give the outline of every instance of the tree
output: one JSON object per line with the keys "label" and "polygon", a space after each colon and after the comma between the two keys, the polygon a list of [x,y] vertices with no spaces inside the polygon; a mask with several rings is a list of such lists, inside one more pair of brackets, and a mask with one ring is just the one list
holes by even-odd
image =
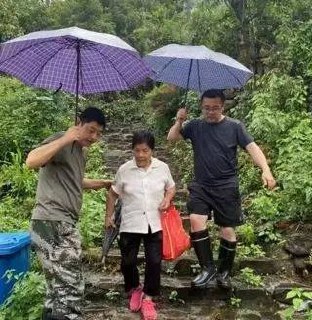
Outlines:
{"label": "tree", "polygon": [[0,0],[0,9],[1,7],[0,14],[0,41],[3,42],[23,33],[23,31],[19,23],[18,16],[19,18],[18,12],[18,8],[16,2],[13,0]]}
{"label": "tree", "polygon": [[53,1],[48,10],[49,25],[54,28],[63,28],[67,27],[76,26],[90,30],[95,31],[109,33],[115,33],[115,28],[111,15],[107,12],[105,12],[103,7],[99,0],[67,0],[63,1],[57,0],[59,1]]}

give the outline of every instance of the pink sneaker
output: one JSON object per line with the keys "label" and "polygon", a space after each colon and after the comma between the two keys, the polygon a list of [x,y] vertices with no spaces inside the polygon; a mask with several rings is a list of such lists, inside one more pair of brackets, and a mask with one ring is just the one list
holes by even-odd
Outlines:
{"label": "pink sneaker", "polygon": [[133,312],[137,312],[140,310],[142,303],[143,296],[144,294],[140,285],[138,288],[132,289],[129,303],[129,309]]}
{"label": "pink sneaker", "polygon": [[141,307],[141,311],[143,320],[156,320],[157,318],[157,313],[155,309],[155,303],[151,300],[147,299],[143,299]]}

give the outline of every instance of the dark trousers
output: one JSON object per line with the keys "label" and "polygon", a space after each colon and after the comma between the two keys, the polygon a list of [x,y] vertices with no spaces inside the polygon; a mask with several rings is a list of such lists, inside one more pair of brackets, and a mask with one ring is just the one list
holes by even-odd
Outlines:
{"label": "dark trousers", "polygon": [[153,296],[159,295],[160,291],[161,256],[162,248],[162,231],[160,231],[152,234],[150,230],[148,234],[132,233],[126,233],[124,232],[120,234],[120,246],[122,259],[121,260],[121,270],[124,277],[125,287],[125,291],[128,292],[132,289],[138,287],[139,283],[139,272],[137,266],[137,258],[141,241],[143,239],[145,255],[145,275],[143,291],[146,295]]}

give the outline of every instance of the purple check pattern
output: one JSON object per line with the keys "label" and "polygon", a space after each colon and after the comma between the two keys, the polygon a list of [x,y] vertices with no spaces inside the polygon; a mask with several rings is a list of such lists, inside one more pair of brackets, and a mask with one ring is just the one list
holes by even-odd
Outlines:
{"label": "purple check pattern", "polygon": [[[67,92],[76,93],[77,73],[77,49],[78,41],[80,44],[80,63],[79,84],[78,93],[83,94],[96,93],[108,91],[117,91],[130,89],[143,82],[145,78],[149,75],[149,69],[141,58],[136,50],[128,45],[118,38],[124,47],[118,47],[114,42],[112,46],[108,43],[98,42],[89,40],[93,33],[79,28],[68,28],[77,31],[82,30],[89,35],[88,39],[79,36],[79,31],[77,36],[69,35],[64,35],[44,38],[41,31],[37,33],[41,36],[35,39],[33,35],[29,40],[26,36],[9,41],[0,45],[0,71],[16,77],[28,85],[48,89],[56,90],[62,85],[61,89]],[[97,37],[102,35],[95,33]]]}

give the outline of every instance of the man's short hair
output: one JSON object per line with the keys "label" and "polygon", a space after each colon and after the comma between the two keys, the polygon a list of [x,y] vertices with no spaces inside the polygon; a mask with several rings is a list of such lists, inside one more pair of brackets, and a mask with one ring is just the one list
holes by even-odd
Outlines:
{"label": "man's short hair", "polygon": [[155,138],[153,134],[149,131],[145,130],[141,130],[141,131],[134,132],[132,140],[132,149],[134,149],[136,145],[145,143],[151,150],[154,150],[155,146]]}
{"label": "man's short hair", "polygon": [[204,98],[220,98],[223,103],[225,100],[225,96],[223,92],[223,90],[215,89],[211,89],[206,91],[202,94],[200,102],[202,102]]}
{"label": "man's short hair", "polygon": [[91,106],[89,107],[87,107],[84,111],[83,110],[79,116],[79,118],[82,124],[92,122],[96,122],[104,128],[105,128],[106,122],[105,116],[103,112],[99,109],[95,107]]}

